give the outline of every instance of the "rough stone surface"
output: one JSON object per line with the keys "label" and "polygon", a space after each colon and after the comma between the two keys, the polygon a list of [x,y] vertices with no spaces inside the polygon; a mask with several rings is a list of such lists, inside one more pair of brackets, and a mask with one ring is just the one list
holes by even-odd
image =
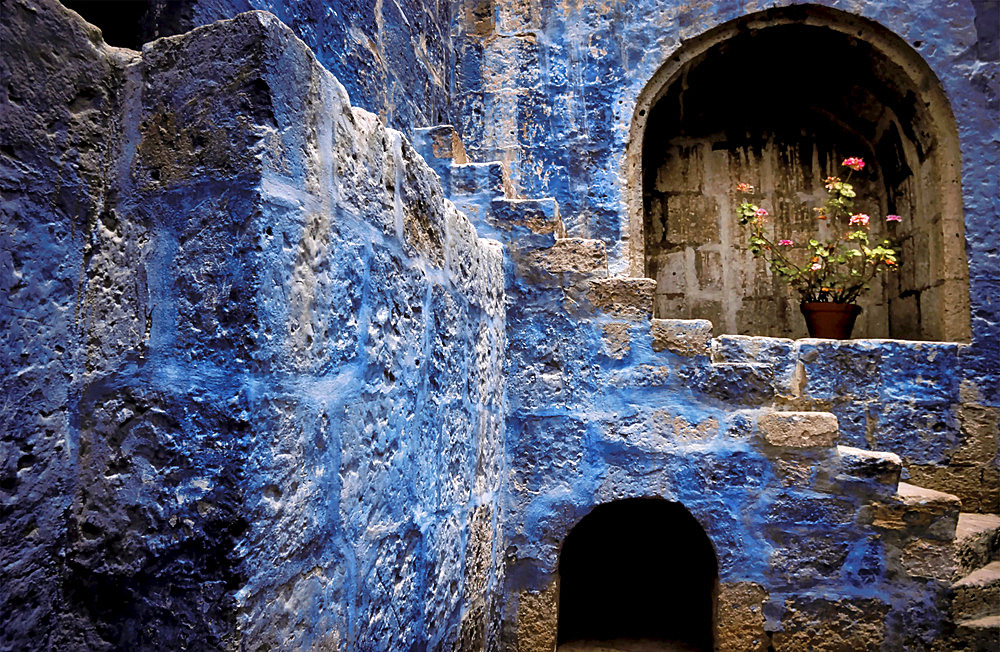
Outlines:
{"label": "rough stone surface", "polygon": [[978,618],[993,615],[1000,607],[1000,561],[994,561],[964,577],[953,585],[954,595],[952,603],[952,614],[956,621]]}
{"label": "rough stone surface", "polygon": [[810,650],[825,651],[846,650],[880,650],[884,641],[885,618],[889,607],[878,599],[855,600],[847,599],[802,599],[785,601],[785,616],[781,622],[781,629],[772,635],[773,646],[776,651]]}
{"label": "rough stone surface", "polygon": [[770,637],[766,630],[766,620],[764,612],[764,605],[767,600],[767,592],[759,585],[748,582],[720,583],[717,608],[719,621],[717,632],[716,649],[727,652],[746,651],[766,651],[770,643]]}
{"label": "rough stone surface", "polygon": [[775,412],[762,415],[758,420],[758,427],[765,441],[774,446],[801,448],[832,446],[837,440],[839,432],[837,418],[833,414],[817,412]]}
{"label": "rough stone surface", "polygon": [[26,407],[5,416],[4,454],[19,466],[4,470],[2,648],[26,649],[435,648],[457,646],[479,616],[484,641],[498,640],[501,553],[498,510],[503,463],[504,276],[501,250],[484,241],[444,197],[437,177],[400,134],[349,103],[343,88],[286,27],[270,14],[254,12],[146,46],[142,53],[107,49],[89,27],[52,2],[14,2],[3,9],[4,88],[25,89],[4,98],[4,258],[7,262],[3,396]]}
{"label": "rough stone surface", "polygon": [[[292,29],[258,11],[129,51],[106,48],[95,31],[49,0],[10,0],[3,5],[0,71],[0,250],[3,416],[0,438],[0,647],[51,649],[553,649],[559,628],[559,553],[568,533],[596,506],[635,497],[679,503],[712,545],[721,609],[716,639],[723,649],[946,649],[952,628],[975,645],[992,637],[991,623],[953,627],[947,599],[952,580],[985,564],[996,549],[993,525],[956,540],[960,510],[998,511],[997,255],[995,183],[995,30],[978,3],[824,1],[816,3],[634,2],[268,3]],[[863,25],[868,35],[898,34],[939,78],[957,122],[961,172],[926,163],[887,183],[885,201],[912,201],[914,188],[952,183],[953,194],[928,191],[926,208],[943,218],[909,234],[911,265],[905,300],[865,314],[889,314],[915,333],[932,320],[972,327],[948,332],[952,342],[711,337],[709,321],[652,321],[658,282],[682,309],[720,323],[733,316],[719,294],[744,281],[719,245],[728,225],[694,219],[731,198],[712,195],[695,171],[714,164],[700,148],[656,172],[665,194],[663,237],[676,241],[677,272],[650,278],[635,252],[633,120],[648,89],[713,28],[773,8],[782,16]],[[971,321],[958,304],[966,279],[917,256],[932,225],[951,256],[967,245]],[[242,0],[192,0],[191,25],[251,8]],[[446,121],[456,125],[419,130],[413,141],[391,128]],[[939,136],[935,152],[952,146],[936,127],[908,144]],[[758,309],[775,300],[758,292]]]}
{"label": "rough stone surface", "polygon": [[517,644],[516,650],[528,652],[555,651],[557,641],[557,627],[556,608],[558,597],[558,584],[554,582],[541,591],[522,591],[518,598]]}
{"label": "rough stone surface", "polygon": [[171,36],[252,10],[262,10],[274,14],[311,48],[319,62],[341,81],[355,105],[376,113],[395,128],[403,130],[450,122],[450,82],[452,66],[452,39],[449,27],[455,8],[453,3],[417,0],[383,3],[341,3],[334,7],[308,0],[185,0],[182,4],[171,0],[151,0],[146,18],[148,37]]}
{"label": "rough stone surface", "polygon": [[615,317],[634,319],[646,319],[651,316],[652,308],[652,292],[655,286],[651,279],[616,277],[592,281],[589,299],[594,306],[608,314]]}
{"label": "rough stone surface", "polygon": [[705,320],[674,320],[654,319],[651,326],[653,342],[652,347],[654,351],[668,350],[679,355],[687,356],[708,355],[711,341],[712,323]]}

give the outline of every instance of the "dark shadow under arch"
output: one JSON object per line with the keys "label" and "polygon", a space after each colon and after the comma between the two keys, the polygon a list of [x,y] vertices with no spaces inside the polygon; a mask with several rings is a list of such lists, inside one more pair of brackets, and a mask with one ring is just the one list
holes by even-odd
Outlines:
{"label": "dark shadow under arch", "polygon": [[717,560],[712,543],[698,522],[683,505],[656,498],[634,498],[601,505],[581,520],[566,537],[559,561],[560,590],[558,626],[559,644],[584,640],[649,639],[676,644],[679,649],[709,650],[713,648],[714,608],[718,576]]}

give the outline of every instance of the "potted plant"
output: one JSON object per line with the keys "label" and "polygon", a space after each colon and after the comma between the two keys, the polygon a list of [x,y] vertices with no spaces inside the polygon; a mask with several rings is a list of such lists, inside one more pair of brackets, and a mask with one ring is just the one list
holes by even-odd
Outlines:
{"label": "potted plant", "polygon": [[[768,211],[749,200],[755,188],[747,183],[739,183],[736,188],[741,197],[738,212],[740,222],[748,231],[749,249],[754,256],[765,260],[774,274],[798,291],[801,299],[800,309],[805,317],[810,337],[849,339],[855,321],[862,309],[854,303],[858,297],[869,289],[871,281],[878,275],[890,272],[898,268],[897,254],[888,239],[873,245],[870,240],[871,219],[868,214],[854,211],[855,191],[850,176],[866,166],[860,157],[848,157],[841,164],[848,170],[844,178],[829,176],[824,182],[828,197],[822,207],[814,208],[818,222],[816,235],[803,244],[768,233]],[[885,219],[889,224],[901,221],[899,215],[888,215]]]}

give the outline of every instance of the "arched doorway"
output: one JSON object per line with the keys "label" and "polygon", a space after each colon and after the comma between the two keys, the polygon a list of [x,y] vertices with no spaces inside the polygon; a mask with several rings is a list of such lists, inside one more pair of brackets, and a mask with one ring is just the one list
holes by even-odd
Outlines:
{"label": "arched doorway", "polygon": [[566,537],[559,560],[559,598],[558,637],[561,650],[584,650],[600,644],[648,650],[713,650],[714,608],[718,571],[714,548],[701,526],[681,504],[658,499],[635,498],[600,505],[580,521]]}
{"label": "arched doorway", "polygon": [[840,172],[839,161],[848,156],[862,156],[869,164],[857,203],[874,215],[899,214],[905,219],[899,224],[878,223],[877,235],[891,236],[901,251],[901,270],[872,285],[854,336],[928,340],[969,340],[969,301],[957,129],[944,93],[932,71],[908,44],[875,23],[829,8],[804,5],[761,12],[726,24],[685,45],[654,77],[638,100],[630,141],[631,220],[642,252],[632,256],[634,272],[657,279],[656,317],[712,319],[717,334],[730,333],[792,337],[806,336],[796,296],[750,253],[735,212],[735,183],[744,180],[758,185],[757,200],[770,209],[776,234],[801,242],[817,231],[816,219],[802,200],[822,201],[824,177]]}

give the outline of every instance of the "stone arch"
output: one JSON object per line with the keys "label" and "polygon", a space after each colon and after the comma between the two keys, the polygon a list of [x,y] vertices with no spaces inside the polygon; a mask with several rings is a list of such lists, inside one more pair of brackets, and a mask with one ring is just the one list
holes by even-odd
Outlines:
{"label": "stone arch", "polygon": [[599,505],[578,521],[565,537],[559,557],[558,642],[562,644],[578,641],[652,641],[688,646],[683,648],[711,650],[714,643],[715,607],[719,570],[714,546],[702,526],[682,504],[658,498],[627,498]]}
{"label": "stone arch", "polygon": [[[629,265],[632,276],[657,276],[657,317],[711,318],[719,332],[804,337],[804,326],[797,317],[797,299],[750,256],[735,220],[729,182],[734,170],[754,170],[776,208],[790,210],[794,200],[821,190],[820,179],[848,148],[868,157],[872,178],[871,203],[884,213],[905,213],[906,220],[893,235],[901,244],[903,269],[869,294],[856,334],[862,337],[966,341],[970,338],[968,264],[966,259],[959,142],[956,122],[939,81],[918,53],[892,32],[872,21],[813,4],[766,10],[727,22],[685,43],[654,74],[637,98],[625,156],[629,229]],[[767,111],[741,113],[733,80],[743,74],[749,90],[767,80],[769,71],[748,68],[737,74],[718,74],[737,65],[760,65],[782,54],[783,43],[791,47],[787,58],[818,66],[826,61],[832,76],[842,75],[846,81],[830,83],[831,95],[790,107],[809,118],[797,136],[779,109],[770,114],[771,124],[756,123]],[[790,227],[810,228],[802,215],[789,214]],[[766,129],[757,142],[753,139],[755,125]],[[653,144],[665,152],[657,165]],[[791,91],[782,100],[796,98]]]}

